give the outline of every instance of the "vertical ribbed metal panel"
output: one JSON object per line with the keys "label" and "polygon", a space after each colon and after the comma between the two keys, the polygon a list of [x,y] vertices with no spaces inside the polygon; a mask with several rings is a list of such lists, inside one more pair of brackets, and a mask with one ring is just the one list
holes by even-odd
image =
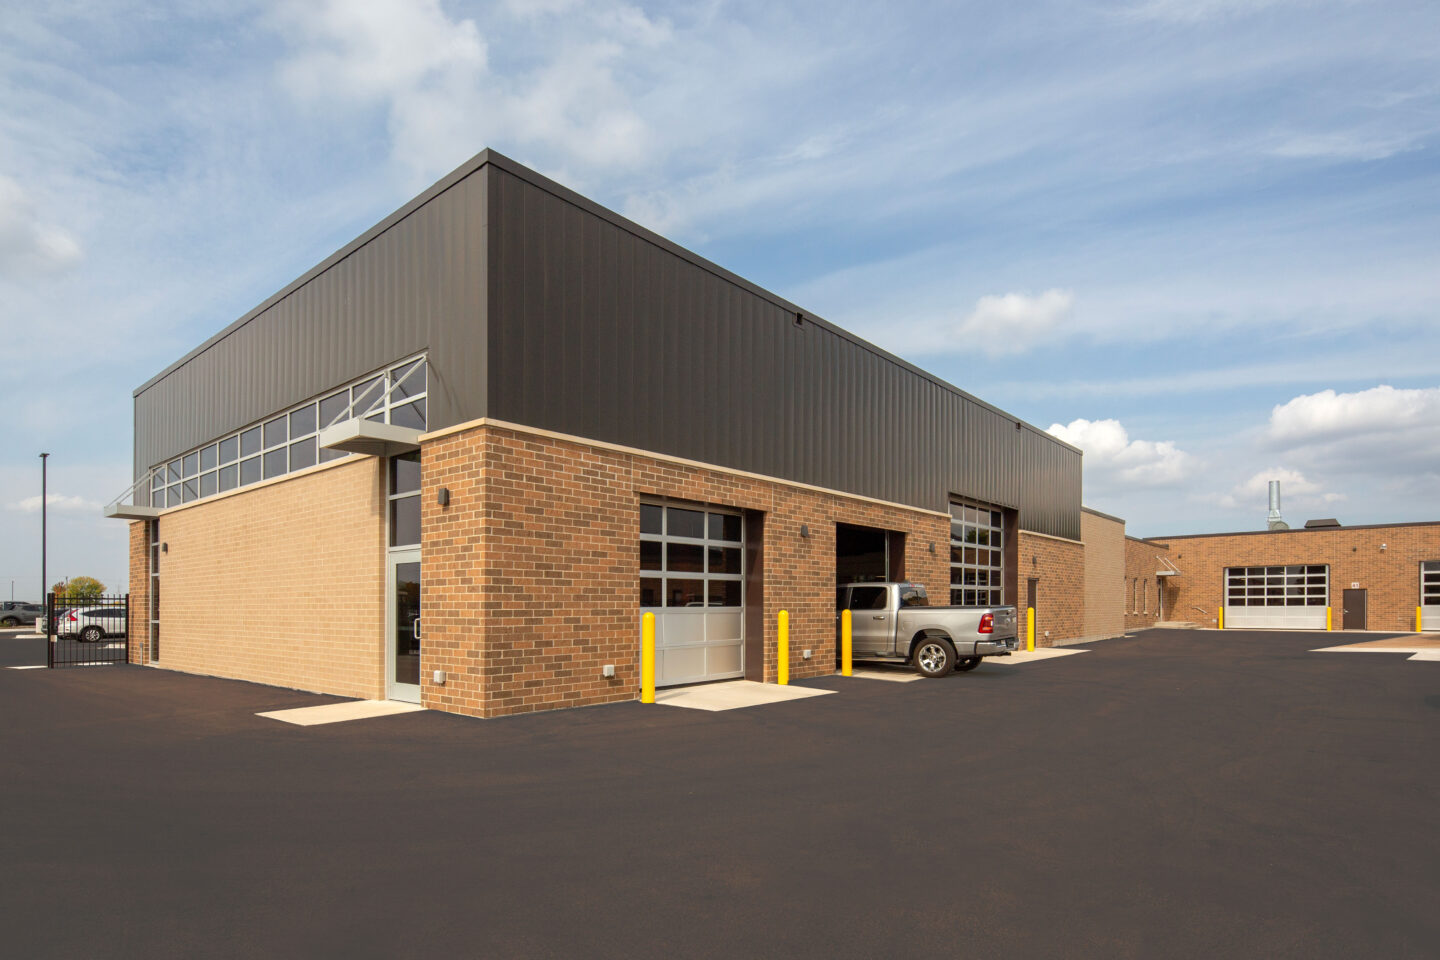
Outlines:
{"label": "vertical ribbed metal panel", "polygon": [[488,386],[487,341],[485,328],[487,168],[481,167],[342,251],[144,387],[135,395],[135,467],[137,475],[152,465],[405,357],[428,349],[430,355],[428,414],[432,426],[483,416]]}
{"label": "vertical ribbed metal panel", "polygon": [[509,171],[490,167],[490,417],[940,510],[955,494],[1018,508],[1024,529],[1077,539],[1080,535],[1081,457],[1076,451],[999,411],[936,382],[820,323],[808,319],[798,327],[789,308],[596,211],[511,165]]}

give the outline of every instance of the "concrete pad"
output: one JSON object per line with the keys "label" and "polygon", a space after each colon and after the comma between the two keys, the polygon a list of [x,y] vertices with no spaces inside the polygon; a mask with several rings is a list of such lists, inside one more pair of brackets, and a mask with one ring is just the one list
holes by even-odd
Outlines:
{"label": "concrete pad", "polygon": [[40,664],[35,664],[33,665],[27,665],[11,666],[6,669],[19,670],[42,669],[47,669],[46,665]]}
{"label": "concrete pad", "polygon": [[264,712],[260,712],[255,715],[292,724],[306,726],[334,723],[422,711],[423,707],[417,704],[396,701],[358,700],[316,706]]}
{"label": "concrete pad", "polygon": [[1013,653],[1008,657],[986,657],[981,666],[991,664],[1009,666],[1018,665],[1083,653],[1091,651],[1086,649],[1066,648],[1037,648],[1032,651],[1021,650]]}
{"label": "concrete pad", "polygon": [[1421,661],[1440,662],[1440,649],[1426,649],[1416,653],[1407,659],[1413,661]]}
{"label": "concrete pad", "polygon": [[835,693],[830,690],[737,680],[662,690],[656,692],[656,704],[710,711],[722,711],[794,700]]}
{"label": "concrete pad", "polygon": [[1385,639],[1365,641],[1349,644],[1347,646],[1359,648],[1373,647],[1377,648],[1388,647],[1396,647],[1420,649],[1440,649],[1440,637],[1421,635],[1406,637],[1392,637]]}
{"label": "concrete pad", "polygon": [[852,678],[857,678],[895,682],[906,683],[924,679],[913,668],[906,666],[899,666],[891,667],[866,665],[868,666],[856,666],[852,668]]}
{"label": "concrete pad", "polygon": [[1385,653],[1395,654],[1400,653],[1412,654],[1406,660],[1428,662],[1440,662],[1440,641],[1432,637],[1417,635],[1410,637],[1391,638],[1383,640],[1368,641],[1316,649],[1310,652]]}

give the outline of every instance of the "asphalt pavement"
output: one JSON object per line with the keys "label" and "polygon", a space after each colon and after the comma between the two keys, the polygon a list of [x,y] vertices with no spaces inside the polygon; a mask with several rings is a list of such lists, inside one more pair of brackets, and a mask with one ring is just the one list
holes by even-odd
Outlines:
{"label": "asphalt pavement", "polygon": [[[1407,661],[1403,655],[1310,653],[1341,635],[1154,631],[1094,645],[1084,654],[906,684],[837,677],[808,682],[840,693],[718,714],[633,703],[487,721],[427,712],[301,728],[254,715],[338,698],[131,666],[0,671],[0,865],[0,930],[8,957],[1291,957],[1440,957],[1440,664]],[[0,637],[0,663],[43,662],[43,643]]]}

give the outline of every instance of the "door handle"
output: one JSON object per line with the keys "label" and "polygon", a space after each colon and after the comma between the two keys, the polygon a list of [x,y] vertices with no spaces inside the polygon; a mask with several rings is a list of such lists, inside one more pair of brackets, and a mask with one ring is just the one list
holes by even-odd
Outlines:
{"label": "door handle", "polygon": [[882,620],[886,619],[886,615],[872,615],[872,619],[877,620]]}
{"label": "door handle", "polygon": [[421,635],[421,618],[415,618],[412,623],[412,631],[414,638],[418,640]]}

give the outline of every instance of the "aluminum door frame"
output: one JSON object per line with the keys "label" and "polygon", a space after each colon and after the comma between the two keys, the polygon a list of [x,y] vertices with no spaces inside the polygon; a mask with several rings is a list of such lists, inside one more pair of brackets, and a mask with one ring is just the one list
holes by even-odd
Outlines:
{"label": "aluminum door frame", "polygon": [[396,617],[398,612],[396,602],[396,566],[402,563],[421,563],[421,550],[418,545],[413,547],[391,548],[387,551],[386,590],[386,611],[384,629],[385,693],[386,699],[419,704],[421,696],[421,688],[419,684],[396,683],[395,676],[396,635]]}

